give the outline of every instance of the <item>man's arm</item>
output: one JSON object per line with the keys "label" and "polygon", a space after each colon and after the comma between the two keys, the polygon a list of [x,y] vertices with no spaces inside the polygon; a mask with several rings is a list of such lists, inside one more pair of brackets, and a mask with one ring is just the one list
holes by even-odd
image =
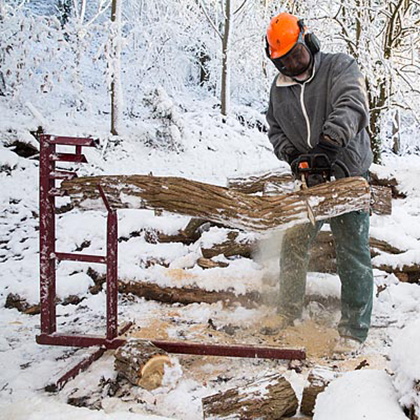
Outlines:
{"label": "man's arm", "polygon": [[333,112],[329,115],[323,127],[323,135],[327,136],[339,146],[345,147],[360,131],[368,125],[369,118],[368,103],[365,82],[363,76],[359,70],[356,61],[351,57],[343,54],[339,54],[332,73],[333,80],[331,92],[331,100],[333,108]]}
{"label": "man's arm", "polygon": [[[273,94],[271,91],[268,111],[266,117],[267,121],[269,125],[268,137],[274,148],[274,152],[278,159],[288,162],[290,164],[294,159],[298,157],[300,153],[298,151],[284,133],[274,116],[274,113],[272,95]],[[275,89],[274,84],[271,90]]]}

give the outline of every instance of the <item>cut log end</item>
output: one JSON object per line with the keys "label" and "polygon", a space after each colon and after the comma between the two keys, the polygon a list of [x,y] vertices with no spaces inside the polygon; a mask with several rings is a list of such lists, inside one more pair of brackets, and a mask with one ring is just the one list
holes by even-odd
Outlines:
{"label": "cut log end", "polygon": [[142,367],[140,373],[140,377],[137,383],[139,386],[149,391],[157,388],[161,386],[163,378],[165,365],[171,366],[170,358],[166,355],[158,355],[148,360],[146,364]]}
{"label": "cut log end", "polygon": [[115,354],[115,368],[119,374],[127,379],[132,383],[150,391],[161,386],[164,374],[164,369],[165,365],[171,365],[170,359],[166,352],[155,346],[151,342],[140,340],[128,342],[117,350]]}

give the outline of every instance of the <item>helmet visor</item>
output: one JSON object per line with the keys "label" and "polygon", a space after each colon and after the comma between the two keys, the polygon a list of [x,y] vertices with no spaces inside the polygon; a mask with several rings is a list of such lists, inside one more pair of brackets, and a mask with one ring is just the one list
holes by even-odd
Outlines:
{"label": "helmet visor", "polygon": [[304,73],[310,66],[312,62],[312,55],[309,50],[304,43],[299,40],[292,48],[289,52],[281,57],[272,60],[277,69],[283,74],[290,77],[295,77],[300,75]]}

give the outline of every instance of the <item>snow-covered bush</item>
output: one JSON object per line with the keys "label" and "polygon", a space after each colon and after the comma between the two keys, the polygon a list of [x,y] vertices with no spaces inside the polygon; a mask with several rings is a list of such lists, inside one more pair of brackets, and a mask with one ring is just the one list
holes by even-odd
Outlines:
{"label": "snow-covered bush", "polygon": [[155,132],[155,134],[146,139],[145,144],[154,148],[165,150],[178,152],[183,151],[182,136],[184,129],[184,122],[176,106],[167,93],[161,86],[152,90],[145,95],[144,100],[144,104],[150,108],[150,118],[158,122],[158,126]]}

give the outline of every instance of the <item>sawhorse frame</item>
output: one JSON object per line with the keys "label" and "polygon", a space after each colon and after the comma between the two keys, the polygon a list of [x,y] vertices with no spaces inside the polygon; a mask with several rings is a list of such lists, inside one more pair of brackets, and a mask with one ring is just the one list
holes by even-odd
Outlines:
{"label": "sawhorse frame", "polygon": [[[102,187],[98,183],[98,189],[108,213],[107,220],[107,251],[105,256],[58,252],[56,250],[56,212],[55,197],[66,195],[63,191],[57,188],[56,181],[77,178],[77,173],[56,169],[56,162],[87,163],[87,159],[82,152],[82,147],[96,147],[95,141],[90,138],[62,137],[40,134],[40,182],[39,186],[40,208],[40,292],[41,314],[41,334],[36,337],[37,343],[41,344],[82,347],[99,346],[98,350],[85,360],[78,364],[57,380],[55,389],[61,389],[67,381],[85,369],[108,349],[116,349],[127,340],[118,337],[129,329],[131,322],[118,331],[118,226],[117,212],[111,208]],[[60,261],[73,261],[106,264],[107,303],[106,312],[106,336],[58,334],[56,324],[56,264]],[[214,345],[197,343],[171,342],[151,339],[153,344],[170,353],[221,356],[280,359],[305,359],[306,355],[304,350],[287,349],[241,345]],[[56,150],[59,145],[75,147],[74,153],[60,153]]]}

